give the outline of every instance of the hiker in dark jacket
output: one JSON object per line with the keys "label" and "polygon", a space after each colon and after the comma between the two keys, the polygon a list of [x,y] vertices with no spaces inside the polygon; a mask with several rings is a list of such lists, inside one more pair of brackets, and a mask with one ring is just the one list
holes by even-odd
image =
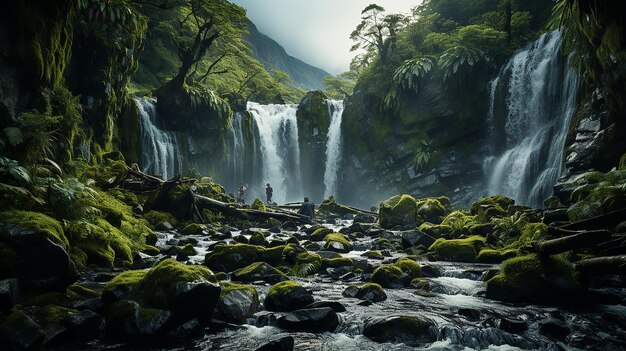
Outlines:
{"label": "hiker in dark jacket", "polygon": [[273,189],[268,182],[266,185],[266,190],[267,204],[272,204]]}
{"label": "hiker in dark jacket", "polygon": [[314,203],[310,202],[308,197],[305,197],[303,202],[298,212],[298,213],[309,217],[313,220],[314,219],[315,211],[315,207]]}

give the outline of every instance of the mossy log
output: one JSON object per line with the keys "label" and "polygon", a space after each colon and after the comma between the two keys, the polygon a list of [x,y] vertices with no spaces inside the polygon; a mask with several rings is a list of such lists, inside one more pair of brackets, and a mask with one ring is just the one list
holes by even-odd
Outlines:
{"label": "mossy log", "polygon": [[591,248],[607,241],[611,240],[613,233],[605,230],[596,230],[594,231],[586,231],[560,238],[545,241],[536,243],[532,246],[533,250],[542,256],[547,256],[561,253],[572,250],[584,248]]}
{"label": "mossy log", "polygon": [[626,255],[599,257],[578,261],[575,265],[576,270],[587,277],[611,274],[617,274],[622,275],[626,274]]}
{"label": "mossy log", "polygon": [[268,212],[250,209],[239,208],[234,205],[195,194],[194,193],[195,205],[199,208],[217,211],[229,216],[238,217],[248,219],[253,218],[268,219],[272,218],[281,221],[293,221],[297,223],[313,223],[309,217],[300,215],[295,213],[285,213],[288,211],[278,212]]}

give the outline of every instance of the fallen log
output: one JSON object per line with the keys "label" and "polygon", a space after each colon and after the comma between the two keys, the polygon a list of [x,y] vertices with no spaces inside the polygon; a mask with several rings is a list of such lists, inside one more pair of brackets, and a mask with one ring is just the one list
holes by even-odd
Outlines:
{"label": "fallen log", "polygon": [[257,210],[241,208],[237,207],[234,205],[196,194],[194,196],[196,206],[203,209],[207,209],[220,212],[226,215],[245,219],[256,218],[268,219],[273,218],[282,221],[293,221],[297,223],[305,223],[309,224],[313,222],[309,217],[303,216],[296,213],[274,212],[268,212]]}
{"label": "fallen log", "polygon": [[594,276],[610,274],[619,274],[621,275],[626,274],[626,255],[620,255],[618,256],[614,256],[598,257],[579,261],[575,265],[576,270],[585,276]]}
{"label": "fallen log", "polygon": [[584,230],[604,229],[613,227],[623,221],[626,216],[626,208],[618,210],[587,219],[575,222],[559,227],[559,229],[568,230],[573,230],[577,231]]}
{"label": "fallen log", "polygon": [[588,231],[555,239],[540,242],[532,244],[532,249],[540,255],[545,256],[553,255],[572,250],[586,248],[590,248],[607,241],[610,240],[613,233],[605,230],[598,230],[594,231]]}

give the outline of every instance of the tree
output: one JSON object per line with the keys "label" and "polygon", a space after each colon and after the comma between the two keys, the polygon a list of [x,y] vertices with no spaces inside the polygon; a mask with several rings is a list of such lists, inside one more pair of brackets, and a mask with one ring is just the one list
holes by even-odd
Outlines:
{"label": "tree", "polygon": [[355,81],[350,78],[350,72],[346,72],[335,76],[327,76],[323,78],[323,82],[325,89],[329,95],[346,97],[350,96],[355,85]]}
{"label": "tree", "polygon": [[406,24],[406,17],[399,14],[395,14],[385,15],[385,9],[379,5],[371,4],[362,11],[362,20],[356,28],[350,35],[350,39],[357,43],[350,49],[353,51],[360,49],[370,50],[376,49],[382,64],[386,64],[390,48],[394,45],[398,31]]}
{"label": "tree", "polygon": [[177,20],[177,35],[173,37],[178,57],[181,63],[177,73],[170,83],[182,86],[189,75],[202,81],[211,74],[226,73],[226,70],[216,71],[217,66],[230,52],[225,49],[214,57],[213,61],[201,74],[198,63],[203,60],[215,45],[218,38],[227,37],[239,37],[246,30],[245,21],[245,12],[242,8],[224,1],[198,0],[185,0],[181,6]]}

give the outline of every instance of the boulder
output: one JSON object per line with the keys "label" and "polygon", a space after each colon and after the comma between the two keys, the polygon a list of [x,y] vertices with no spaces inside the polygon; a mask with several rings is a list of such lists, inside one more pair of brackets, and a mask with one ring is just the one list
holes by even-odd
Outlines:
{"label": "boulder", "polygon": [[425,247],[429,247],[435,242],[435,238],[417,229],[413,229],[415,230],[403,231],[398,233],[402,240],[402,245],[404,249],[416,246],[421,245]]}
{"label": "boulder", "polygon": [[165,310],[144,308],[134,301],[122,300],[108,306],[106,312],[107,330],[111,335],[125,339],[132,338],[158,336],[164,334],[171,317],[171,313]]}
{"label": "boulder", "polygon": [[351,285],[346,288],[343,292],[342,295],[346,297],[352,297],[373,302],[380,302],[386,300],[387,296],[383,288],[379,284],[373,283],[369,283],[361,286]]}
{"label": "boulder", "polygon": [[264,302],[265,308],[270,311],[292,311],[303,307],[314,302],[313,295],[307,290],[296,282],[290,281],[285,281],[274,285],[270,288]]}
{"label": "boulder", "polygon": [[379,222],[382,228],[391,228],[395,226],[415,226],[419,224],[417,221],[417,202],[412,196],[406,194],[402,195],[397,195],[386,200],[380,203],[379,212]]}
{"label": "boulder", "polygon": [[14,305],[18,303],[20,296],[19,288],[17,279],[10,279],[0,280],[0,311],[5,311],[11,309]]}
{"label": "boulder", "polygon": [[[245,244],[234,244],[232,245],[218,245],[213,248],[213,251],[208,253],[205,258],[204,264],[212,270],[224,272],[232,272],[238,269],[243,268],[255,262],[266,261],[266,251],[264,247]],[[273,262],[267,262],[271,264]]]}
{"label": "boulder", "polygon": [[363,334],[374,341],[382,343],[403,343],[409,346],[417,347],[437,341],[438,329],[435,322],[427,318],[414,316],[394,316],[368,322],[364,326]]}
{"label": "boulder", "polygon": [[337,313],[332,308],[326,307],[321,307],[323,308],[302,309],[287,313],[282,316],[278,320],[279,327],[289,330],[298,331],[315,332],[334,331],[339,324]]}
{"label": "boulder", "polygon": [[44,334],[40,326],[27,315],[20,311],[15,311],[4,318],[0,325],[0,341],[3,347],[10,351],[25,350],[37,348],[44,340]]}
{"label": "boulder", "polygon": [[226,321],[238,323],[243,321],[247,318],[251,317],[259,310],[260,306],[257,290],[252,286],[230,283],[223,283],[223,289],[218,303],[216,309],[218,317]]}
{"label": "boulder", "polygon": [[478,254],[481,249],[486,246],[486,238],[478,236],[473,236],[468,238],[447,240],[442,238],[438,239],[428,249],[429,253],[437,260],[463,262],[475,262]]}
{"label": "boulder", "polygon": [[263,345],[254,351],[292,351],[294,346],[294,338],[291,336],[286,336],[279,339],[273,340]]}
{"label": "boulder", "polygon": [[17,278],[21,289],[39,292],[54,290],[61,291],[78,279],[79,275],[74,263],[66,250],[69,245],[60,223],[52,218],[40,213],[20,211],[12,211],[8,212],[0,212],[0,271],[0,277],[5,278],[12,277]]}
{"label": "boulder", "polygon": [[551,318],[552,319],[543,320],[539,322],[539,329],[540,333],[546,336],[559,340],[563,341],[571,333],[570,329],[565,322],[557,319]]}
{"label": "boulder", "polygon": [[342,234],[338,233],[332,233],[325,235],[324,240],[326,243],[324,247],[327,250],[343,253],[351,252],[352,248],[352,245],[346,236]]}
{"label": "boulder", "polygon": [[506,318],[502,318],[499,324],[499,328],[507,332],[517,334],[521,333],[527,330],[528,326],[526,321],[519,319]]}
{"label": "boulder", "polygon": [[283,281],[288,280],[285,274],[272,266],[264,262],[257,262],[245,267],[234,271],[231,278],[234,281],[250,283],[258,281],[264,281],[268,283],[273,284]]}

